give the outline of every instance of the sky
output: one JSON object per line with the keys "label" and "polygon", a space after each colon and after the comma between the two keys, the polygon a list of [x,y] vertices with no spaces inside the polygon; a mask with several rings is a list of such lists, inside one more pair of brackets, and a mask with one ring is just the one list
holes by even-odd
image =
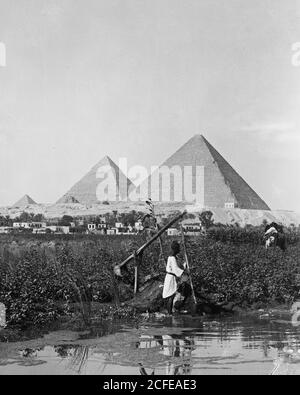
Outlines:
{"label": "sky", "polygon": [[193,135],[200,133],[218,150],[272,209],[300,210],[300,68],[293,64],[292,45],[300,41],[300,0],[121,0],[0,0],[0,41],[6,47],[6,67],[0,67],[0,205],[11,205],[26,193],[38,202],[53,203],[59,198],[94,165],[107,154],[118,164],[119,158],[127,157],[129,166],[142,165],[147,167],[159,165]]}

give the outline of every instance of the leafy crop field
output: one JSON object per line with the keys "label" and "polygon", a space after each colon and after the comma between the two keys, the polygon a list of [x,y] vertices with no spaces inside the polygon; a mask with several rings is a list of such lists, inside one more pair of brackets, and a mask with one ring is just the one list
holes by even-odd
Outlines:
{"label": "leafy crop field", "polygon": [[[91,305],[95,303],[111,303],[116,296],[116,284],[122,301],[132,296],[134,269],[131,264],[124,273],[122,280],[116,280],[112,274],[112,266],[120,262],[146,241],[145,236],[101,236],[95,237],[87,236],[69,237],[45,236],[17,236],[1,235],[0,240],[0,299],[7,307],[8,324],[23,327],[34,325],[44,325],[70,313],[73,303],[81,304],[83,315],[87,320],[90,315]],[[186,238],[186,242],[196,294],[209,294],[217,301],[234,302],[241,306],[256,306],[260,303],[283,303],[292,300],[298,293],[297,275],[299,271],[300,255],[299,234],[291,229],[288,235],[289,246],[285,253],[275,247],[267,251],[262,244],[262,228],[248,229],[221,228],[213,227],[206,236]],[[156,243],[144,253],[141,277],[159,273],[164,274],[164,264],[159,260],[160,246]],[[168,255],[171,238],[166,237],[163,241],[164,253]]]}

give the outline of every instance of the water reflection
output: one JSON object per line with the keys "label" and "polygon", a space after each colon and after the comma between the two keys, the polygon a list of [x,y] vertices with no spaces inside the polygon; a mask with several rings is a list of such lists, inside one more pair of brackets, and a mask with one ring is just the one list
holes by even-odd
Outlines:
{"label": "water reflection", "polygon": [[126,327],[102,337],[92,338],[85,336],[69,343],[65,343],[35,347],[26,347],[19,349],[17,355],[11,354],[7,356],[2,355],[0,346],[0,374],[18,373],[23,374],[89,374],[98,375],[103,374],[178,375],[201,374],[300,374],[300,328],[288,320],[276,319],[272,320],[246,319],[238,321],[233,318],[224,318],[214,321],[184,317],[172,321],[150,322],[140,327]]}
{"label": "water reflection", "polygon": [[[160,353],[161,351],[164,356],[169,357],[166,364],[165,371],[165,375],[187,375],[191,373],[192,369],[192,351],[195,349],[194,344],[195,346],[194,340],[192,336],[188,337],[184,337],[176,335],[172,335],[152,336],[147,336],[143,336],[140,341],[136,343],[136,347],[142,349],[156,348]],[[140,374],[144,375],[148,374],[142,364],[140,362]],[[151,375],[155,375],[155,368],[151,374]],[[176,363],[177,360],[181,361]]]}

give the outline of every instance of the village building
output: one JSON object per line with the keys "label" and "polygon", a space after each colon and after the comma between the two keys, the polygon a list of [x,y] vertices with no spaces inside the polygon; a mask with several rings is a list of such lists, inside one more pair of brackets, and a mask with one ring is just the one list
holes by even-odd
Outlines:
{"label": "village building", "polygon": [[200,223],[199,219],[188,219],[182,221],[182,227],[184,231],[184,234],[190,236],[197,236],[201,234],[202,229],[201,222]]}
{"label": "village building", "polygon": [[45,222],[14,222],[13,224],[13,228],[16,229],[39,229],[47,227]]}
{"label": "village building", "polygon": [[105,234],[105,232],[108,227],[107,222],[106,224],[106,219],[103,217],[101,217],[101,218],[93,222],[89,223],[88,222],[87,229],[90,232],[94,232],[98,231],[102,234]]}
{"label": "village building", "polygon": [[180,231],[176,228],[169,228],[167,231],[167,235],[170,236],[176,236],[180,235]]}
{"label": "village building", "polygon": [[9,227],[7,227],[1,226],[0,229],[0,234],[9,234],[12,230],[13,232],[13,228]]}
{"label": "village building", "polygon": [[50,225],[52,226],[48,226],[45,228],[53,233],[58,234],[70,234],[70,227],[68,226],[64,226]]}
{"label": "village building", "polygon": [[107,233],[105,234],[110,235],[116,235],[116,230],[117,232],[116,228],[110,228],[112,229],[107,229]]}

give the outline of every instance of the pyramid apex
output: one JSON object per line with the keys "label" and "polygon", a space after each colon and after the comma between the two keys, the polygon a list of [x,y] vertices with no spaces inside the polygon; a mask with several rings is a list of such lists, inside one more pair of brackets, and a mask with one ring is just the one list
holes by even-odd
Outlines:
{"label": "pyramid apex", "polygon": [[206,140],[203,134],[199,133],[194,134],[191,138],[190,141],[197,140]]}
{"label": "pyramid apex", "polygon": [[198,145],[203,143],[206,144],[207,142],[203,134],[197,133],[196,133],[188,140],[187,141],[179,150],[183,147],[186,146],[192,146],[196,144]]}
{"label": "pyramid apex", "polygon": [[107,155],[106,155],[95,165],[98,166],[100,164],[107,163],[111,164],[114,163],[111,158]]}

